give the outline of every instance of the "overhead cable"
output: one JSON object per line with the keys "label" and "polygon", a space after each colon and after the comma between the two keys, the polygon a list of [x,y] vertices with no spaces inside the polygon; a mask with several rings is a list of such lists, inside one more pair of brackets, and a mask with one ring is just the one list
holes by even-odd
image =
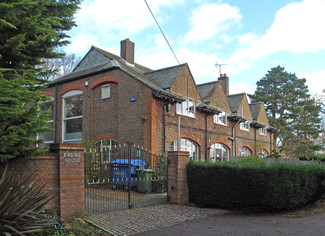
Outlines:
{"label": "overhead cable", "polygon": [[160,30],[166,41],[176,60],[177,60],[178,64],[180,64],[180,63],[170,44],[164,33],[161,28],[155,17],[148,4],[146,0],[144,0],[151,14]]}

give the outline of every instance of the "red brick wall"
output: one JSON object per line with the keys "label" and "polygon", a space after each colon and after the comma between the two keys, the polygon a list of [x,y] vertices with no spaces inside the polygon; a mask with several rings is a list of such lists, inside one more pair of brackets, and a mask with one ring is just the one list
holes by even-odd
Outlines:
{"label": "red brick wall", "polygon": [[170,151],[172,152],[168,152],[168,188],[167,192],[168,198],[171,203],[174,203],[183,205],[188,204],[189,200],[189,196],[187,183],[186,166],[189,160],[189,154],[188,152],[178,151]]}
{"label": "red brick wall", "polygon": [[71,217],[79,210],[84,208],[85,204],[84,185],[84,149],[83,145],[75,144],[53,144],[51,146],[52,152],[47,153],[42,156],[25,159],[20,160],[14,163],[10,163],[10,165],[15,166],[15,170],[18,174],[27,171],[37,171],[37,182],[41,184],[46,183],[45,191],[56,189],[57,191],[53,193],[54,198],[46,205],[46,208],[56,210],[59,215],[63,218]]}
{"label": "red brick wall", "polygon": [[43,191],[49,191],[53,189],[58,190],[53,194],[54,198],[47,204],[46,208],[56,210],[58,211],[59,207],[59,170],[58,165],[59,161],[58,157],[56,153],[47,153],[42,156],[29,158],[27,159],[22,159],[16,162],[10,164],[11,167],[15,166],[15,170],[19,175],[28,171],[37,171],[37,182],[41,184],[47,183]]}
{"label": "red brick wall", "polygon": [[[165,121],[165,136],[164,133],[163,118],[164,102],[156,99],[152,96],[152,90],[136,79],[118,69],[114,69],[100,74],[78,79],[46,89],[46,92],[57,94],[55,101],[57,102],[56,127],[56,138],[55,142],[62,142],[62,103],[61,92],[72,86],[83,88],[83,137],[88,140],[92,140],[103,135],[109,135],[116,138],[121,143],[130,141],[150,149],[155,152],[162,152],[165,145],[167,152],[171,143],[177,135],[177,122],[176,105],[170,105],[170,111],[166,112]],[[231,148],[230,153],[230,158],[233,154],[233,127],[235,123],[228,120],[228,126],[214,124],[212,115],[207,116],[208,130],[207,141],[206,143],[205,118],[206,115],[197,111],[195,118],[181,116],[181,136],[189,138],[199,144],[200,152],[200,160],[210,159],[208,148],[218,140],[222,143]],[[260,149],[264,149],[268,152],[272,149],[270,142],[270,133],[265,136],[260,135],[257,129],[256,134],[257,146],[255,140],[255,129],[250,126],[250,132],[240,130],[238,123],[236,126],[236,155],[238,155],[238,147],[245,145],[252,147],[253,155],[257,154]],[[111,84],[111,98],[102,100],[101,97],[101,86],[91,86],[99,83],[102,82]],[[137,101],[133,102],[130,101],[133,95]],[[108,82],[107,78],[116,78]],[[85,86],[85,82],[88,82],[88,86]]]}

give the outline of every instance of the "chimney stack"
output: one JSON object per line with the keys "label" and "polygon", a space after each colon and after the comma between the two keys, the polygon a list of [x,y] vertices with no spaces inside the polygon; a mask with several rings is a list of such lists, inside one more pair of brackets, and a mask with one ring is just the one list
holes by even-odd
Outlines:
{"label": "chimney stack", "polygon": [[121,47],[120,54],[121,58],[125,59],[128,63],[133,64],[134,64],[134,52],[135,44],[132,42],[127,38],[127,39],[121,41]]}
{"label": "chimney stack", "polygon": [[225,92],[226,96],[229,96],[229,79],[226,74],[220,74],[220,77],[218,79],[219,82],[221,82]]}

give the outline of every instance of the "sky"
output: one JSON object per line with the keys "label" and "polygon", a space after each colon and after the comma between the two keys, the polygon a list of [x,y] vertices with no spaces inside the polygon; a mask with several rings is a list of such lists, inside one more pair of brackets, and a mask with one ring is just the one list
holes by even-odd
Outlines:
{"label": "sky", "polygon": [[[226,73],[230,81],[230,94],[245,92],[251,95],[256,90],[256,82],[265,76],[271,68],[278,66],[284,67],[287,72],[296,74],[298,78],[305,78],[311,94],[320,94],[325,87],[325,0],[156,0],[146,0],[175,53],[180,63],[188,63],[193,76],[197,84],[214,81],[220,76],[219,68],[215,64],[222,64],[221,69],[222,74]],[[128,38],[135,43],[135,62],[153,69],[158,69],[176,65],[178,63],[155,22],[144,0],[84,0],[79,10],[75,16],[77,26],[69,32],[71,44],[65,48],[67,53],[83,57],[93,45],[120,56],[120,41]]]}

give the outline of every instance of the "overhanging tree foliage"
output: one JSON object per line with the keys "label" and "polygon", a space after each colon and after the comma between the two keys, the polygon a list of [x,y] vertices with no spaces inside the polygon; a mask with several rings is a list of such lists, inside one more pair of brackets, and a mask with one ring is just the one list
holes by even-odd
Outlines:
{"label": "overhanging tree foliage", "polygon": [[46,112],[38,111],[39,103],[47,99],[42,92],[45,86],[45,81],[39,78],[38,74],[43,70],[40,68],[42,58],[55,58],[60,57],[60,54],[55,52],[54,48],[68,44],[66,32],[74,26],[73,15],[77,9],[80,2],[79,0],[10,0],[0,2],[0,13],[1,17],[0,22],[0,162],[14,158],[38,155],[42,151],[35,145],[41,141],[35,139],[36,135],[46,130],[46,121],[47,117]]}
{"label": "overhanging tree foliage", "polygon": [[252,102],[256,102],[260,101],[264,102],[270,125],[276,128],[276,132],[274,136],[274,143],[276,143],[281,153],[291,156],[310,158],[319,147],[312,141],[318,137],[320,123],[319,114],[320,108],[311,97],[305,79],[298,79],[295,74],[286,72],[283,67],[277,66],[279,67],[272,68],[261,80],[257,82],[257,88],[254,94],[250,96]]}

